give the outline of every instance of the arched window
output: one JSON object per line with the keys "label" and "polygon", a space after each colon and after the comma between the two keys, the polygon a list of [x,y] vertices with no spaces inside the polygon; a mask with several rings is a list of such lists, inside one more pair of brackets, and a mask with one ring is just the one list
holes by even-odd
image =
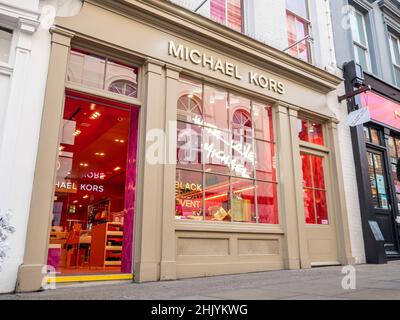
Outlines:
{"label": "arched window", "polygon": [[250,130],[251,130],[252,126],[251,118],[249,113],[247,111],[243,110],[236,110],[233,115],[233,119],[232,120],[233,126],[235,129]]}
{"label": "arched window", "polygon": [[177,103],[178,113],[179,120],[187,121],[191,121],[192,117],[199,116],[201,117],[202,115],[201,101],[198,98],[191,94],[186,94],[184,95],[183,95],[179,98]]}
{"label": "arched window", "polygon": [[131,97],[137,97],[137,84],[134,83],[130,81],[124,80],[118,80],[113,82],[112,82],[109,87],[109,91],[119,94]]}
{"label": "arched window", "polygon": [[252,136],[252,122],[250,114],[248,111],[242,109],[238,109],[233,113],[232,120],[232,124],[233,140],[239,143],[248,143],[250,139]]}

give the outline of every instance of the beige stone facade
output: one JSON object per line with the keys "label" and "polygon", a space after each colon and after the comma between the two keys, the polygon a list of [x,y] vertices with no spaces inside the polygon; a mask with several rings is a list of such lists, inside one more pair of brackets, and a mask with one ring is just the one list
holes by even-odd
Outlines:
{"label": "beige stone facade", "polygon": [[[164,1],[150,0],[146,1],[134,0],[101,1],[86,0],[79,15],[72,18],[58,18],[52,32],[52,46],[48,79],[25,252],[24,262],[19,271],[18,291],[40,290],[43,277],[41,271],[46,261],[60,132],[66,88],[120,101],[140,107],[135,227],[134,233],[133,266],[134,279],[139,282],[177,279],[181,278],[285,269],[311,268],[311,266],[352,263],[337,127],[337,121],[329,105],[336,101],[329,98],[341,84],[342,79],[272,48]],[[146,141],[146,132],[154,128],[168,131],[170,121],[176,121],[177,113],[178,79],[182,74],[273,105],[273,113],[278,169],[278,197],[280,224],[272,225],[186,221],[175,221],[175,178],[176,166],[172,164],[148,164],[145,154],[150,142]],[[128,98],[70,83],[66,79],[69,51],[72,46],[115,57],[140,66],[138,98]],[[305,225],[300,151],[321,156],[327,161],[325,171],[328,194],[330,225]],[[297,123],[298,114],[324,123],[325,147],[299,141]],[[170,51],[171,41],[178,47],[189,48],[195,52],[181,59]],[[263,80],[254,82],[254,74],[284,85],[284,90],[263,86]],[[213,70],[200,59],[204,56],[225,63],[223,72],[214,66]],[[239,77],[235,73],[230,65],[237,68]],[[170,151],[175,158],[176,149]]]}

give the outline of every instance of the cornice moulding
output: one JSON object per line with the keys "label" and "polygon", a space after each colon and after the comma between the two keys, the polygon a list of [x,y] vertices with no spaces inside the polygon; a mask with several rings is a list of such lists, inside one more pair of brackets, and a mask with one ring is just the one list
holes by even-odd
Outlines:
{"label": "cornice moulding", "polygon": [[18,26],[18,21],[24,19],[22,20],[35,21],[39,22],[40,13],[35,11],[30,10],[16,6],[10,5],[11,4],[0,3],[0,18],[7,20],[11,23],[14,24],[14,28]]}

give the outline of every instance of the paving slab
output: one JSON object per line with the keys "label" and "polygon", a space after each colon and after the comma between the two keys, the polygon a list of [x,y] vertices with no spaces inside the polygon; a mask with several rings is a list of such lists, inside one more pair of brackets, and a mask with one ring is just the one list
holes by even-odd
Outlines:
{"label": "paving slab", "polygon": [[51,290],[33,293],[21,294],[6,294],[0,295],[0,300],[27,299],[55,300],[74,299],[78,300],[87,299],[140,300],[163,300],[170,299],[185,300],[210,300],[214,299],[241,300],[301,299],[305,300],[348,299],[393,299],[400,300],[400,261],[394,261],[384,265],[356,265],[356,290],[344,290],[341,285],[343,278],[342,267],[338,266],[300,270],[289,270],[210,277],[146,283],[117,282],[107,283],[88,283],[58,286],[56,290]]}

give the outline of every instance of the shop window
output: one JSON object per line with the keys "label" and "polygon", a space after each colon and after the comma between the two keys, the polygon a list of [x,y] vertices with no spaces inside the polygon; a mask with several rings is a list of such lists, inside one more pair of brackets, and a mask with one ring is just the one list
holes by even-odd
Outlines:
{"label": "shop window", "polygon": [[239,222],[273,224],[278,224],[277,182],[271,107],[251,100],[242,96],[192,80],[182,78],[179,85],[179,95],[177,99],[177,141],[176,218],[182,220],[214,221],[219,222]]}
{"label": "shop window", "polygon": [[11,44],[13,33],[11,30],[4,28],[0,27],[0,62],[5,62],[6,64],[9,60],[9,57],[11,48]]}
{"label": "shop window", "polygon": [[371,63],[370,58],[368,41],[367,36],[365,18],[364,14],[357,10],[353,7],[351,7],[350,12],[350,20],[353,39],[353,45],[355,57],[356,62],[362,66],[365,71],[371,71]]}
{"label": "shop window", "polygon": [[138,109],[106,100],[95,99],[86,95],[67,93],[65,104],[62,130],[57,167],[53,211],[49,243],[48,264],[54,266],[58,273],[65,275],[88,273],[132,273],[133,223],[135,202],[136,156]]}
{"label": "shop window", "polygon": [[367,154],[369,170],[371,187],[371,192],[372,200],[374,208],[381,209],[388,209],[388,196],[386,188],[386,183],[383,164],[383,157],[382,153],[376,153],[368,151]]}
{"label": "shop window", "polygon": [[301,156],[302,163],[303,183],[304,203],[305,221],[308,224],[329,225],[326,190],[324,174],[324,158],[319,156],[308,154],[302,151]]}
{"label": "shop window", "polygon": [[388,139],[389,150],[391,166],[391,171],[392,179],[394,183],[397,202],[398,208],[399,213],[400,211],[400,181],[399,177],[400,169],[400,138],[397,136],[390,136]]}
{"label": "shop window", "polygon": [[122,95],[137,98],[138,94],[138,68],[136,67],[117,62],[107,57],[96,55],[73,49],[70,53],[67,75],[67,80],[70,82],[93,88],[110,91]]}
{"label": "shop window", "polygon": [[323,126],[322,124],[314,121],[311,121],[307,119],[299,118],[298,121],[298,125],[299,139],[302,141],[311,143],[323,146],[324,145]]}
{"label": "shop window", "polygon": [[210,16],[212,20],[216,22],[227,26],[230,28],[239,32],[242,32],[242,0],[210,0]]}
{"label": "shop window", "polygon": [[287,14],[288,41],[289,49],[289,54],[309,63],[311,63],[311,48],[310,43],[308,38],[310,35],[310,26],[307,1],[305,0],[286,0]]}
{"label": "shop window", "polygon": [[379,129],[367,126],[364,126],[364,130],[363,128],[364,133],[364,137],[366,142],[372,143],[378,145],[382,145],[381,132]]}

